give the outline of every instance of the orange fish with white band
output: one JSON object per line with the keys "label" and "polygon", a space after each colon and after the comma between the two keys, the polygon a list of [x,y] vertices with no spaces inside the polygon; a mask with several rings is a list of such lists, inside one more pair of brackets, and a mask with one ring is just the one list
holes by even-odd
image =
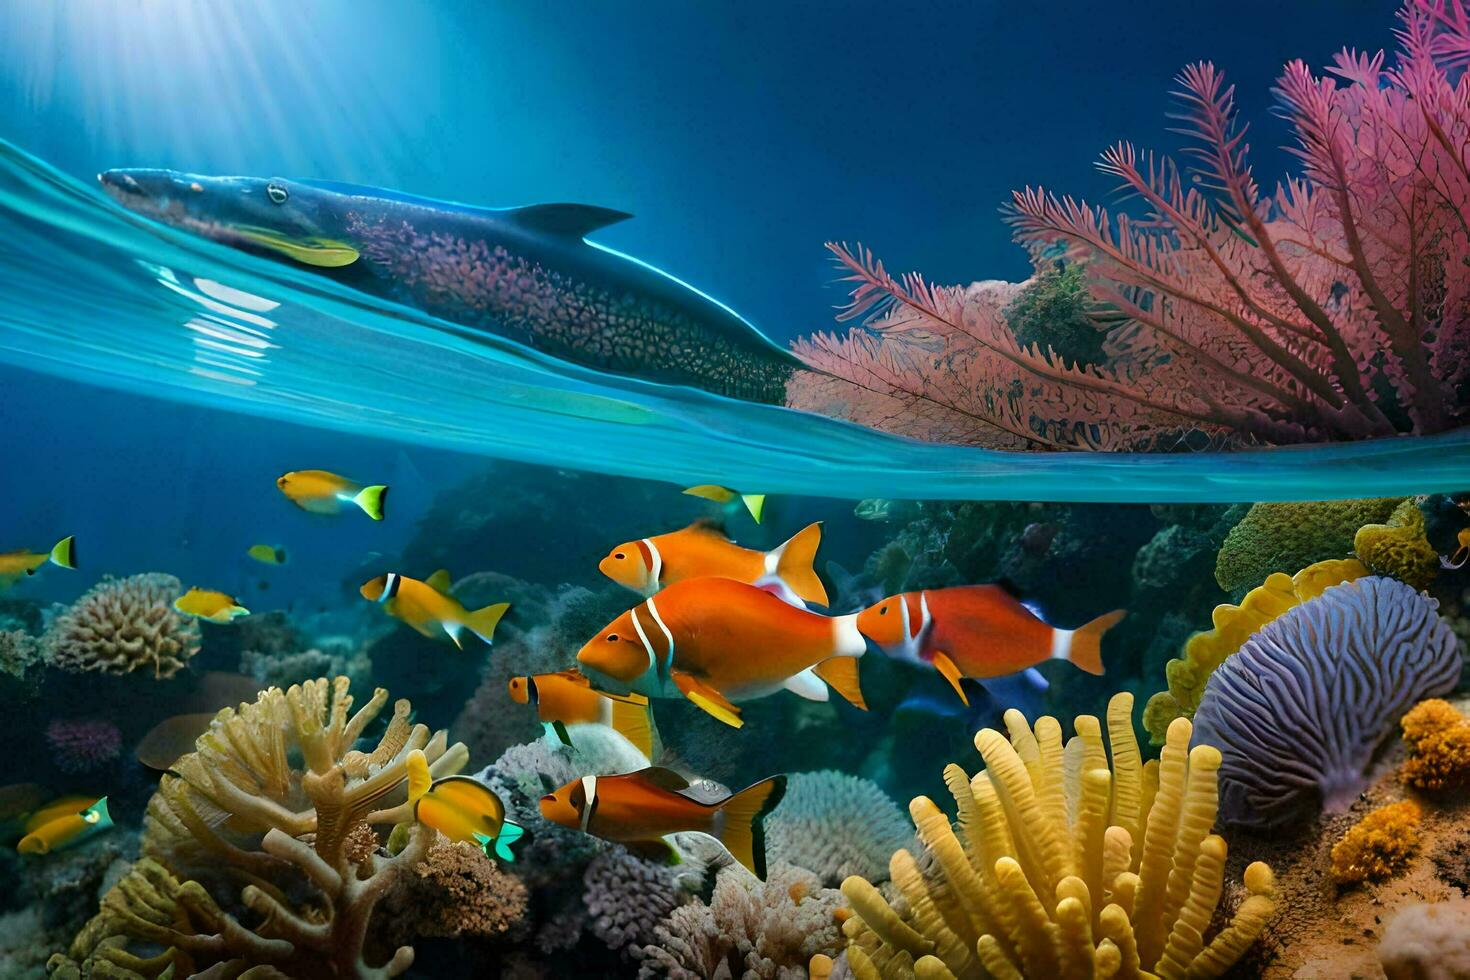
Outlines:
{"label": "orange fish with white band", "polygon": [[967,705],[969,701],[960,685],[961,678],[986,679],[1017,673],[1049,659],[1067,660],[1086,672],[1101,675],[1100,637],[1127,614],[1116,609],[1074,630],[1051,627],[999,585],[974,585],[903,593],[887,597],[857,615],[858,630],[892,658],[934,668],[946,678]]}
{"label": "orange fish with white band", "polygon": [[858,682],[857,663],[867,646],[857,627],[856,616],[826,617],[785,602],[769,591],[729,579],[699,578],[674,583],[614,620],[584,645],[577,655],[580,669],[600,688],[618,694],[636,693],[651,698],[685,698],[735,728],[742,724],[736,702],[764,697],[784,688],[810,700],[827,701],[829,685],[857,707],[866,708]]}
{"label": "orange fish with white band", "polygon": [[764,552],[738,546],[710,522],[698,522],[680,530],[624,543],[613,549],[599,564],[599,568],[608,578],[645,595],[653,595],[663,587],[693,578],[718,577],[768,587],[789,600],[790,594],[808,603],[828,605],[827,593],[812,566],[821,538],[821,523],[810,524],[774,550]]}

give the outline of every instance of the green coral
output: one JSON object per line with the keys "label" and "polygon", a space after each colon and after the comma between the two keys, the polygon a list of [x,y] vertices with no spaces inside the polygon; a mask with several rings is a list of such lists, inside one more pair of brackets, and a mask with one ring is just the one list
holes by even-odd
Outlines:
{"label": "green coral", "polygon": [[1263,582],[1273,573],[1283,572],[1288,574],[1324,559],[1346,557],[1354,551],[1354,538],[1361,527],[1386,521],[1405,498],[1398,497],[1318,502],[1256,503],[1228,534],[1217,557],[1215,577],[1222,589],[1234,594]]}
{"label": "green coral", "polygon": [[1439,570],[1439,555],[1427,539],[1424,514],[1414,500],[1406,499],[1396,508],[1384,523],[1371,523],[1361,527],[1354,537],[1354,549],[1358,557],[1374,574],[1393,577],[1419,590],[1427,589]]}
{"label": "green coral", "polygon": [[1041,270],[1003,312],[1019,344],[1053,350],[1069,363],[1085,366],[1105,363],[1104,341],[1106,334],[1092,318],[1093,303],[1090,296],[1087,278],[1081,265],[1058,263]]}

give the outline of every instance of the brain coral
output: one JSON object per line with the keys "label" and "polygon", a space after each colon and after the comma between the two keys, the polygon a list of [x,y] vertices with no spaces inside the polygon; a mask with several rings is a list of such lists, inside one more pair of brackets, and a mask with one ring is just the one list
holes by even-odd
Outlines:
{"label": "brain coral", "polygon": [[1355,534],[1363,525],[1384,522],[1403,498],[1374,498],[1346,501],[1260,503],[1252,506],[1243,519],[1228,533],[1217,557],[1215,577],[1222,589],[1234,593],[1260,584],[1273,572],[1291,573],[1322,559],[1344,557],[1352,552]]}
{"label": "brain coral", "polygon": [[150,669],[156,678],[172,677],[199,650],[200,634],[194,621],[175,612],[171,604],[183,592],[179,579],[163,574],[144,574],[121,579],[105,578],[57,617],[43,637],[49,661],[60,669],[121,674]]}
{"label": "brain coral", "polygon": [[1254,635],[1212,675],[1194,719],[1196,740],[1221,749],[1221,817],[1229,822],[1262,828],[1312,816],[1322,805],[1334,811],[1351,802],[1365,784],[1364,770],[1377,748],[1413,703],[1453,689],[1461,670],[1460,644],[1447,623],[1436,613],[1438,602],[1395,580],[1373,576],[1329,588],[1318,598],[1295,607]]}
{"label": "brain coral", "polygon": [[1418,589],[1425,589],[1431,584],[1440,567],[1439,554],[1427,540],[1424,514],[1413,499],[1402,502],[1384,523],[1367,524],[1358,530],[1354,539],[1354,549],[1359,559],[1375,574],[1396,578]]}
{"label": "brain coral", "polygon": [[783,800],[764,823],[769,858],[795,865],[815,873],[827,887],[837,887],[848,875],[857,874],[874,881],[886,881],[889,857],[895,850],[913,845],[912,827],[898,805],[872,781],[833,770],[791,774]]}

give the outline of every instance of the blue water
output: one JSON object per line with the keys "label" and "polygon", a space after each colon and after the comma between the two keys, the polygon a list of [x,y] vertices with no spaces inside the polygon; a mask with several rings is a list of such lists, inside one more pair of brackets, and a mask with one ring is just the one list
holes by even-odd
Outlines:
{"label": "blue water", "polygon": [[1013,499],[1047,501],[1246,501],[1327,498],[1456,491],[1470,484],[1470,434],[1218,455],[1019,454],[923,444],[804,414],[606,375],[565,364],[510,342],[365,296],[311,274],[208,243],[128,214],[94,190],[6,143],[0,152],[0,358],[15,367],[146,395],[418,445],[523,461],[687,484],[715,482],[762,492],[842,497]]}

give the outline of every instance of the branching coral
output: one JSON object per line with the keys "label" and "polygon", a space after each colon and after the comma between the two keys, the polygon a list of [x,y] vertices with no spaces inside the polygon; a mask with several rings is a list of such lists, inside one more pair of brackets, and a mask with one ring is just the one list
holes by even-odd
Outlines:
{"label": "branching coral", "polygon": [[1348,805],[1365,785],[1364,772],[1378,746],[1413,703],[1452,690],[1461,672],[1460,644],[1447,623],[1437,615],[1437,602],[1400,582],[1373,575],[1327,589],[1320,597],[1295,607],[1254,635],[1211,676],[1194,719],[1199,742],[1220,748],[1224,759],[1221,774],[1221,817],[1233,823],[1268,827],[1314,815],[1320,806],[1334,811]]}
{"label": "branching coral", "polygon": [[[435,777],[459,771],[468,756],[463,746],[410,721],[410,704],[400,699],[375,747],[367,753],[353,747],[388,702],[388,691],[380,689],[355,713],[345,677],[262,691],[256,702],[220,712],[209,729],[161,781],[146,810],[142,860],[104,897],[102,911],[72,946],[73,959],[96,958],[143,976],[194,973],[219,965],[214,975],[235,976],[254,967],[263,976],[287,975],[296,978],[387,977],[402,974],[412,962],[412,949],[401,946],[383,966],[369,966],[362,956],[373,907],[400,877],[418,864],[437,835],[415,823],[405,848],[389,860],[355,845],[362,823],[385,828],[412,818],[406,802],[406,765],[410,751],[422,750]],[[127,937],[164,950],[144,959],[109,937]]]}
{"label": "branching coral", "polygon": [[1217,557],[1215,577],[1222,589],[1233,593],[1256,586],[1275,573],[1291,573],[1318,561],[1349,556],[1352,551],[1355,534],[1365,525],[1386,520],[1403,498],[1374,498],[1342,501],[1262,503],[1252,506],[1243,519],[1228,533]]}
{"label": "branching coral", "polygon": [[171,604],[183,591],[179,580],[169,575],[143,574],[121,579],[105,578],[56,618],[43,637],[48,662],[65,670],[123,674],[139,671],[151,671],[155,678],[170,678],[199,651],[200,635],[196,622],[175,612]]}
{"label": "branching coral", "polygon": [[1441,566],[1438,552],[1427,540],[1424,514],[1414,500],[1409,499],[1402,502],[1383,524],[1367,524],[1356,532],[1353,548],[1358,558],[1375,574],[1396,578],[1417,589],[1426,589],[1432,582]]}
{"label": "branching coral", "polygon": [[1470,786],[1470,721],[1457,709],[1443,700],[1431,699],[1420,703],[1403,717],[1401,724],[1409,756],[1400,767],[1399,774],[1404,784],[1418,790],[1430,793],[1461,790]]}
{"label": "branching coral", "polygon": [[906,849],[892,856],[892,877],[905,902],[897,908],[862,878],[851,877],[841,887],[856,914],[846,925],[849,967],[859,980],[895,977],[1209,977],[1221,975],[1251,945],[1273,913],[1275,888],[1270,869],[1258,862],[1245,869],[1246,898],[1227,925],[1205,941],[1224,885],[1225,841],[1211,832],[1216,812],[1219,752],[1207,745],[1190,749],[1191,722],[1177,718],[1170,727],[1160,762],[1143,764],[1132,726],[1132,695],[1120,692],[1108,705],[1106,746],[1101,722],[1091,715],[1076,718],[1077,735],[1064,745],[1058,721],[1044,716],[1033,727],[1014,709],[1004,716],[1010,738],[987,728],[974,737],[987,768],[971,779],[958,764],[947,767],[944,778],[958,806],[958,827],[927,797],[916,798],[909,807],[928,857],[929,872]]}
{"label": "branching coral", "polygon": [[835,887],[847,876],[857,874],[876,882],[886,881],[888,857],[897,849],[911,844],[914,836],[900,808],[874,782],[834,770],[789,775],[783,800],[765,821],[767,851],[771,859],[795,865],[812,872],[828,887]]}
{"label": "branching coral", "polygon": [[1333,559],[1314,564],[1290,577],[1283,573],[1272,573],[1262,585],[1250,590],[1239,606],[1221,603],[1212,612],[1213,629],[1193,634],[1185,644],[1182,656],[1168,662],[1165,669],[1168,689],[1152,696],[1145,707],[1143,719],[1155,745],[1162,744],[1169,725],[1177,716],[1192,719],[1211,674],[1253,634],[1291,608],[1316,597],[1329,586],[1352,580],[1367,574],[1367,569],[1357,559]]}
{"label": "branching coral", "polygon": [[1347,831],[1331,852],[1331,878],[1340,885],[1351,885],[1384,880],[1404,871],[1419,845],[1420,808],[1415,802],[1406,800],[1384,806],[1372,811]]}
{"label": "branching coral", "polygon": [[1289,62],[1275,90],[1294,132],[1302,173],[1269,191],[1256,184],[1231,88],[1211,63],[1190,64],[1178,77],[1182,131],[1191,141],[1192,169],[1122,141],[1104,152],[1100,167],[1141,203],[1137,218],[1032,187],[1014,194],[1008,220],[1038,261],[1059,254],[1086,266],[1093,300],[1117,314],[1107,332],[1107,365],[1077,369],[1051,350],[1023,346],[984,290],[934,287],[915,274],[895,278],[866,252],[831,246],[857,285],[846,317],[880,314],[883,318],[844,337],[820,335],[796,348],[812,365],[844,381],[798,374],[787,395],[797,405],[848,403],[847,413],[913,435],[998,446],[1021,444],[1060,448],[1141,449],[1197,434],[1228,444],[1302,442],[1442,431],[1463,421],[1455,393],[1470,371],[1470,162],[1470,87],[1460,70],[1470,43],[1470,25],[1460,0],[1411,0],[1403,6],[1398,65],[1390,70],[1382,57],[1343,50],[1320,79],[1302,61]]}
{"label": "branching coral", "polygon": [[709,905],[697,902],[677,909],[655,930],[656,941],[642,949],[639,978],[669,977],[673,980],[693,980],[721,976],[740,976],[750,980],[803,980],[813,955],[835,955],[842,945],[836,914],[842,895],[834,889],[822,889],[813,875],[797,867],[775,866],[763,883],[736,866],[720,871]]}

